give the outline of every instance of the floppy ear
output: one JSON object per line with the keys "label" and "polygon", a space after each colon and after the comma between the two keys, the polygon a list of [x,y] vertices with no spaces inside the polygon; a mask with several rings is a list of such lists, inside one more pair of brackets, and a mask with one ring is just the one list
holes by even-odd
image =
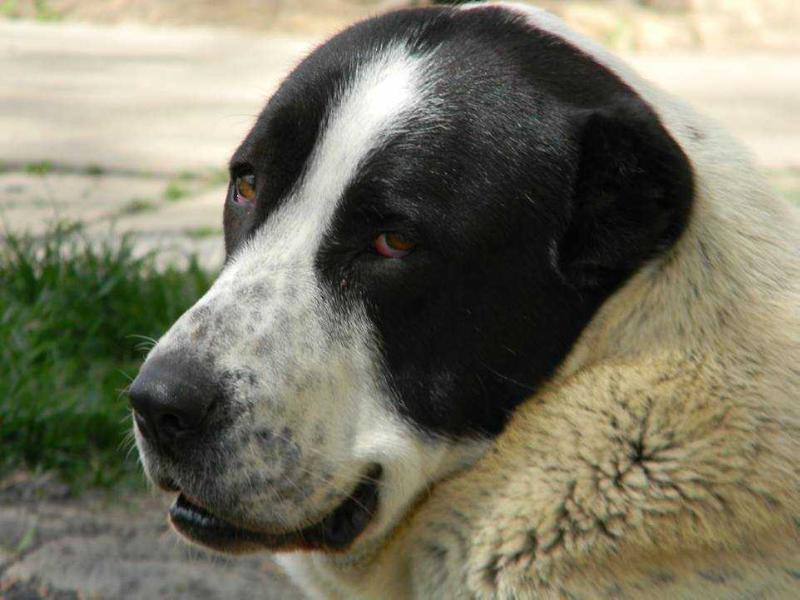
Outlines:
{"label": "floppy ear", "polygon": [[692,172],[688,158],[650,110],[640,100],[627,100],[612,108],[588,111],[579,115],[580,162],[572,201],[569,225],[558,246],[558,265],[563,276],[575,287],[592,287],[618,284],[644,261],[673,244],[685,227],[693,192]]}

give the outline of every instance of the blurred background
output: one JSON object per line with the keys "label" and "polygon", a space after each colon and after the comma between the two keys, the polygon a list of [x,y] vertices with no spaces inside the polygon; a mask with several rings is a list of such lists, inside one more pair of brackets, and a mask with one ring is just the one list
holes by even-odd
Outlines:
{"label": "blurred background", "polygon": [[[146,490],[131,446],[125,389],[153,340],[208,287],[222,261],[221,218],[227,159],[281,78],[309,49],[352,21],[394,8],[432,4],[419,0],[0,0],[0,599],[70,598],[250,598],[255,592],[267,598],[294,598],[297,594],[267,556],[229,561],[182,547],[167,530],[164,515],[168,499]],[[570,25],[623,55],[646,77],[690,102],[731,129],[751,150],[779,193],[800,206],[800,2],[789,0],[545,0],[535,3],[563,17]]]}

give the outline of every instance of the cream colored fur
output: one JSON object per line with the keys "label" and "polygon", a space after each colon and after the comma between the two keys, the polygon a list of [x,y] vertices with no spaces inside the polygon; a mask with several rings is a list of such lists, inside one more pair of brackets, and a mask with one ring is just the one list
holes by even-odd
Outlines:
{"label": "cream colored fur", "polygon": [[745,153],[725,132],[643,81],[600,48],[568,31],[550,15],[528,10],[529,18],[587,51],[633,86],[653,107],[690,158],[696,178],[696,198],[688,229],[672,251],[641,270],[601,308],[552,382],[519,408],[493,448],[473,467],[435,486],[379,551],[360,557],[307,557],[297,569],[312,588],[326,596],[384,598],[800,598],[800,221],[795,210],[774,196]]}

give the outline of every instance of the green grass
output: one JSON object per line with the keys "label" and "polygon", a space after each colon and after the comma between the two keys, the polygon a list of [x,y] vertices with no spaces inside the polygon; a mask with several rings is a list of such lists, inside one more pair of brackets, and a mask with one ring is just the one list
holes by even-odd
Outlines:
{"label": "green grass", "polygon": [[0,2],[0,17],[13,18],[19,18],[23,16],[32,17],[39,21],[44,22],[60,21],[64,16],[52,8],[47,0],[30,0],[21,7],[18,0],[5,0]]}
{"label": "green grass", "polygon": [[192,259],[186,269],[156,269],[153,256],[134,257],[130,239],[125,237],[104,245],[88,244],[78,227],[61,226],[40,238],[10,235],[0,244],[0,436],[0,473],[20,468],[55,471],[74,484],[111,484],[136,479],[129,476],[137,470],[134,457],[128,456],[130,423],[124,390],[136,372],[150,337],[157,337],[210,286],[211,276]]}
{"label": "green grass", "polygon": [[184,170],[178,173],[177,178],[180,181],[194,181],[200,178],[199,174],[193,171]]}
{"label": "green grass", "polygon": [[59,21],[62,19],[62,15],[51,8],[47,0],[34,0],[35,17],[37,21],[48,22]]}
{"label": "green grass", "polygon": [[33,175],[43,176],[49,174],[53,170],[53,166],[51,162],[47,161],[40,161],[27,164],[24,169],[26,173]]}
{"label": "green grass", "polygon": [[224,185],[228,180],[228,171],[220,169],[207,169],[196,172],[186,170],[180,172],[170,180],[165,188],[163,195],[166,200],[174,202],[182,200],[194,194],[206,191],[214,187]]}
{"label": "green grass", "polygon": [[120,208],[116,216],[124,216],[143,213],[144,212],[148,212],[156,209],[157,205],[154,203],[145,199],[139,198],[133,198]]}
{"label": "green grass", "polygon": [[101,176],[106,173],[106,169],[100,165],[94,164],[90,164],[85,167],[84,171],[86,175],[97,177]]}
{"label": "green grass", "polygon": [[191,239],[203,239],[216,236],[222,236],[223,232],[222,229],[208,226],[201,226],[184,230],[184,234]]}
{"label": "green grass", "polygon": [[178,201],[188,196],[191,193],[188,189],[176,181],[172,181],[165,187],[164,196],[168,201]]}
{"label": "green grass", "polygon": [[19,4],[18,0],[6,0],[0,3],[0,16],[10,18],[14,18],[18,16],[17,13],[19,7],[18,4]]}

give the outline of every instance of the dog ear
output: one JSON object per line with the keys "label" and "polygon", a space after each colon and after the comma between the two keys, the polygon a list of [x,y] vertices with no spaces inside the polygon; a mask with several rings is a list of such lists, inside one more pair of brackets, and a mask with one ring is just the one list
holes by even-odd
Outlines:
{"label": "dog ear", "polygon": [[685,227],[693,192],[692,174],[689,160],[655,115],[639,100],[621,103],[614,107],[583,112],[578,117],[580,160],[572,199],[569,224],[557,247],[558,267],[566,281],[577,287],[613,286],[618,284],[644,261],[673,244]]}

